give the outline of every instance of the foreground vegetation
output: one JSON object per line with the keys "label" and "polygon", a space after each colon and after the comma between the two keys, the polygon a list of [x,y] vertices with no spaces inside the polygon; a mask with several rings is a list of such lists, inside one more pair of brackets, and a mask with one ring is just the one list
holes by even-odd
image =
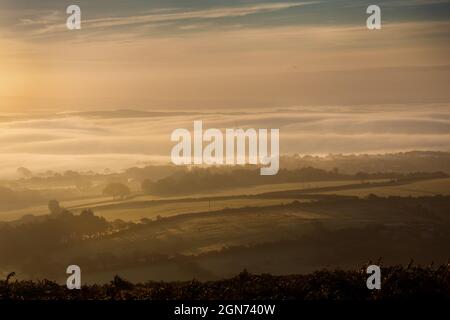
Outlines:
{"label": "foreground vegetation", "polygon": [[287,299],[314,300],[376,300],[419,299],[450,300],[450,265],[420,267],[411,265],[405,266],[395,266],[382,268],[382,285],[381,290],[368,290],[366,286],[367,275],[364,267],[357,271],[323,270],[305,275],[298,275],[276,276],[268,274],[256,275],[249,273],[245,270],[233,278],[216,281],[200,282],[196,280],[181,282],[150,282],[134,284],[116,276],[109,284],[101,285],[83,286],[81,290],[69,290],[62,286],[48,280],[36,281],[11,281],[12,275],[0,282],[0,299],[27,300],[138,300],[146,299],[155,300],[208,300],[223,299],[228,300],[251,299],[268,299],[272,300]]}

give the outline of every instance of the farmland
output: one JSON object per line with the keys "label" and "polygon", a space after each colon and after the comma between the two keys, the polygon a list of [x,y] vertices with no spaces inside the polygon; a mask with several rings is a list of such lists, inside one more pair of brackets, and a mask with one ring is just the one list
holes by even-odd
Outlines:
{"label": "farmland", "polygon": [[[445,263],[449,257],[450,247],[450,205],[449,196],[450,178],[443,172],[398,174],[394,173],[359,173],[351,175],[308,168],[303,170],[283,171],[279,181],[289,181],[304,178],[304,182],[284,182],[253,185],[255,177],[253,171],[196,171],[179,173],[159,184],[158,194],[145,193],[137,188],[138,182],[130,179],[130,193],[121,197],[106,196],[99,194],[97,185],[83,196],[69,197],[63,200],[2,211],[0,226],[0,253],[4,258],[0,268],[0,277],[15,271],[18,280],[47,278],[61,283],[66,280],[65,267],[75,263],[83,269],[83,284],[105,284],[118,275],[135,283],[148,280],[161,281],[189,280],[194,278],[204,281],[215,281],[235,275],[244,269],[254,273],[269,273],[273,275],[303,274],[324,268],[351,269],[381,258],[386,265],[407,264],[412,258],[418,263]],[[211,191],[199,185],[191,191],[179,182],[189,181],[199,175],[204,182],[214,176],[226,182],[226,188],[211,182]],[[234,187],[241,175],[246,177],[246,186]],[[104,176],[81,176],[98,183]],[[35,188],[42,184],[45,179],[39,178],[32,181]],[[174,194],[162,194],[172,186],[178,188]],[[62,182],[71,183],[71,178],[57,177]],[[328,180],[337,176],[344,179]]]}
{"label": "farmland", "polygon": [[[248,198],[247,196],[269,192],[291,190],[303,190],[326,187],[341,186],[349,184],[349,181],[322,181],[318,182],[296,183],[272,184],[206,193],[192,194],[188,196],[155,196],[143,195],[138,193],[134,194],[128,199],[121,201],[115,201],[108,197],[103,196],[91,197],[83,199],[69,200],[61,202],[64,207],[75,212],[79,212],[85,208],[91,208],[95,210],[97,214],[104,216],[108,220],[120,219],[138,221],[143,218],[155,219],[158,216],[169,216],[182,213],[202,211],[217,210],[225,208],[232,208],[261,205],[262,206],[283,203],[283,200],[266,200],[262,199],[254,200]],[[29,207],[24,209],[10,210],[6,210],[0,213],[0,221],[8,221],[18,219],[24,215],[31,214],[38,216],[48,214],[47,204],[37,206]],[[387,179],[369,180],[375,182],[383,182]],[[213,197],[212,201],[208,200]],[[213,200],[219,198],[221,200]]]}

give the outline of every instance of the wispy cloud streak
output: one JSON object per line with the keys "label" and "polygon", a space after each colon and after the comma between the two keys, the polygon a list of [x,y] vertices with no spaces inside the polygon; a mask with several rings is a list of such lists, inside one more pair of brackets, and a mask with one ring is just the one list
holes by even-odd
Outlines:
{"label": "wispy cloud streak", "polygon": [[[184,9],[170,8],[153,10],[147,14],[137,15],[130,15],[118,17],[106,17],[82,20],[83,28],[90,30],[101,29],[116,27],[124,27],[138,25],[147,25],[171,22],[176,22],[192,20],[204,20],[239,17],[243,17],[255,14],[274,12],[287,9],[319,3],[319,1],[310,1],[308,2],[288,2],[266,3],[252,5],[221,7],[187,11]],[[64,25],[59,22],[55,22],[55,11],[42,17],[21,19],[16,27],[37,26],[41,26],[31,33],[37,35],[50,35],[64,30]]]}

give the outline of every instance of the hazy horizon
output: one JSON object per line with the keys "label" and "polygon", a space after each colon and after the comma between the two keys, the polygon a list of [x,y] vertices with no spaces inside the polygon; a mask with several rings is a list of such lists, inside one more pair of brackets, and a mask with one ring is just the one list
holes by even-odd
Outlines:
{"label": "hazy horizon", "polygon": [[450,106],[446,105],[403,105],[372,107],[363,106],[355,107],[309,107],[273,110],[239,110],[217,113],[205,111],[151,112],[127,110],[78,112],[32,115],[4,115],[0,121],[1,142],[0,177],[17,177],[16,169],[23,166],[34,172],[75,170],[103,172],[107,168],[114,171],[150,163],[170,163],[170,151],[174,144],[170,139],[171,132],[177,128],[185,128],[192,131],[194,120],[203,120],[204,128],[280,128],[280,136],[281,154],[321,155],[343,153],[343,154],[380,153],[421,150],[428,151],[450,151],[449,137],[450,133]]}

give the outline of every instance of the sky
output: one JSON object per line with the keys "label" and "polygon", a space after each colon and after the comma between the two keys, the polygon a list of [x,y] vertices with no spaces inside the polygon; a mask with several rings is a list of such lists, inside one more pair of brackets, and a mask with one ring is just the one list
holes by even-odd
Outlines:
{"label": "sky", "polygon": [[[131,166],[168,161],[171,147],[170,134],[176,128],[191,128],[194,120],[203,120],[204,127],[280,128],[280,150],[282,154],[377,153],[416,150],[433,150],[450,151],[450,65],[449,60],[450,0],[403,0],[381,1],[316,0],[308,1],[169,0],[151,1],[88,0],[84,1],[46,0],[34,1],[0,0],[0,178],[17,176],[16,167],[24,166],[35,172],[46,171],[123,169]],[[366,26],[368,4],[377,4],[381,8],[382,30],[368,30]],[[81,30],[67,30],[66,7],[75,3],[81,7]]]}
{"label": "sky", "polygon": [[[211,0],[207,1],[173,0],[148,1],[140,0],[100,0],[78,1],[44,0],[38,1],[0,0],[0,113],[58,112],[120,109],[157,110],[192,110],[293,107],[320,105],[364,105],[426,103],[447,103],[450,99],[449,81],[450,77],[449,60],[450,2],[442,0],[347,1],[343,0],[293,1]],[[82,30],[66,30],[66,7],[71,4],[79,4],[82,14]],[[382,11],[382,30],[366,29],[366,9],[369,4],[378,4]]]}

